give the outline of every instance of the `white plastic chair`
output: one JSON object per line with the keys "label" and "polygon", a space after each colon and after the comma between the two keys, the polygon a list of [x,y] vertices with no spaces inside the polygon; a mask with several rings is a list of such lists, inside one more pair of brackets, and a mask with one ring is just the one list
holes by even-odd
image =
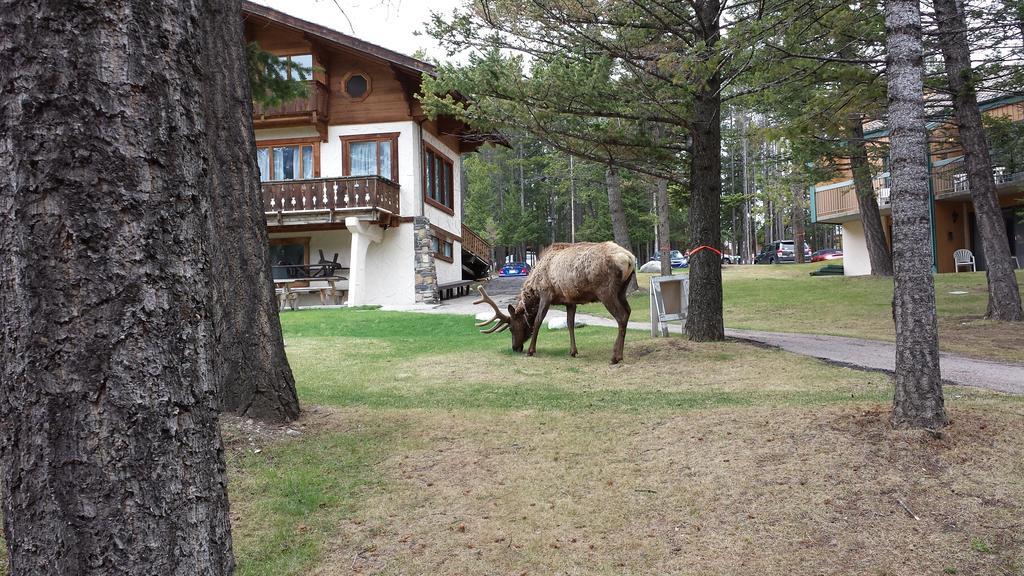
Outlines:
{"label": "white plastic chair", "polygon": [[965,249],[959,249],[954,252],[955,273],[956,271],[958,274],[960,266],[971,266],[972,271],[976,271],[976,263],[972,251]]}

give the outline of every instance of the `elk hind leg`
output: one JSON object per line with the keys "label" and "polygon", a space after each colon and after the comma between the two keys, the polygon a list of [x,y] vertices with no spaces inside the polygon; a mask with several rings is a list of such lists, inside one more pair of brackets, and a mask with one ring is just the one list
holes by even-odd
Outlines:
{"label": "elk hind leg", "polygon": [[606,308],[616,320],[618,325],[618,333],[613,352],[611,364],[617,364],[622,360],[623,356],[624,342],[628,323],[631,312],[631,308],[626,297],[626,292],[629,284],[625,284],[620,292],[610,299],[602,301]]}

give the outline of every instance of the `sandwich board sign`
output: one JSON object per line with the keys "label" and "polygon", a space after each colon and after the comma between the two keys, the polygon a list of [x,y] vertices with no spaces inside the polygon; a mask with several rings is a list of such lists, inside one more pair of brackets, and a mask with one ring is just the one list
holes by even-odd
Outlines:
{"label": "sandwich board sign", "polygon": [[651,278],[650,303],[651,331],[651,337],[668,336],[669,321],[681,321],[685,325],[688,312],[689,282],[688,274],[677,276],[660,276]]}

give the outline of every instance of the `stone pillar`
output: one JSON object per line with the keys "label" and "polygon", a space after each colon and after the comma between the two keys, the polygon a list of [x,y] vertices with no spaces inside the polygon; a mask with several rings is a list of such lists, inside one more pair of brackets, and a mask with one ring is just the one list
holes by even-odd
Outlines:
{"label": "stone pillar", "polygon": [[381,242],[383,235],[383,230],[375,224],[360,220],[356,217],[347,217],[345,221],[347,229],[351,232],[352,236],[350,251],[348,287],[348,306],[358,306],[367,304],[368,298],[366,286],[367,250],[371,242]]}
{"label": "stone pillar", "polygon": [[431,245],[431,235],[429,218],[417,215],[414,219],[414,243],[415,263],[414,261],[416,302],[426,304],[439,304],[439,296],[434,255]]}

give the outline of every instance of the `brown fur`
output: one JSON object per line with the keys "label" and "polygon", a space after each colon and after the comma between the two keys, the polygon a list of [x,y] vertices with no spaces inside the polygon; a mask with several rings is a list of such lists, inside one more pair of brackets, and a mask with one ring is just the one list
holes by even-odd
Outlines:
{"label": "brown fur", "polygon": [[532,335],[528,355],[534,355],[540,326],[550,305],[565,305],[568,313],[571,350],[572,357],[577,354],[574,332],[575,309],[577,305],[601,301],[619,323],[619,332],[612,358],[612,364],[621,361],[626,325],[631,311],[625,295],[636,268],[636,260],[632,253],[613,242],[597,243],[554,244],[545,251],[523,286],[517,306],[509,308],[514,350],[521,351],[527,335]]}

